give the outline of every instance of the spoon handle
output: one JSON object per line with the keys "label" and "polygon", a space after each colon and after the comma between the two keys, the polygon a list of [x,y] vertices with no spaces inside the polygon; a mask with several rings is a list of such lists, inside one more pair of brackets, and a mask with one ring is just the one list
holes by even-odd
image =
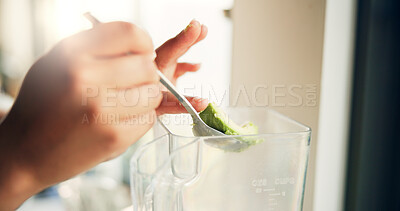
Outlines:
{"label": "spoon handle", "polygon": [[198,120],[199,116],[198,116],[197,112],[190,103],[183,95],[178,92],[176,88],[163,73],[158,70],[157,71],[157,72],[160,77],[160,82],[174,95],[185,108],[195,121]]}

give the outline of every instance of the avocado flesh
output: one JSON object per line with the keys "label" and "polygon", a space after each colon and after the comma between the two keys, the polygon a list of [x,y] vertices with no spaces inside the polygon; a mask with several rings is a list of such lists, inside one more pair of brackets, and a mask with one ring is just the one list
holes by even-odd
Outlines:
{"label": "avocado flesh", "polygon": [[[240,126],[234,122],[226,115],[224,111],[213,103],[209,103],[206,109],[199,113],[199,115],[204,122],[209,126],[227,135],[245,135],[258,134],[258,127],[251,122],[248,122]],[[250,145],[253,145],[262,141],[262,140],[252,137],[241,137],[236,139],[238,139]]]}

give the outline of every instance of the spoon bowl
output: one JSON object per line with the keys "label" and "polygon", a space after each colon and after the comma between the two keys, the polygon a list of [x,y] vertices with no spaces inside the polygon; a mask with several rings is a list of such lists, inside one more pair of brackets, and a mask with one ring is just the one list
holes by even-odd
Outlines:
{"label": "spoon bowl", "polygon": [[173,84],[166,78],[164,74],[159,71],[156,71],[160,77],[160,82],[175,96],[188,112],[191,116],[193,120],[193,126],[192,131],[195,136],[227,136],[226,139],[217,138],[219,139],[213,139],[211,138],[206,140],[206,144],[207,143],[213,146],[221,149],[225,151],[240,151],[250,146],[246,143],[234,138],[230,138],[225,134],[215,129],[208,126],[200,117],[197,112],[189,102],[183,95],[179,93]]}

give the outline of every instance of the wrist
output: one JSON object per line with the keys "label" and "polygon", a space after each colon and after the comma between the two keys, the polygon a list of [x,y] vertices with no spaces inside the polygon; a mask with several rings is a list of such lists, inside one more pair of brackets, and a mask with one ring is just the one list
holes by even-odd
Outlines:
{"label": "wrist", "polygon": [[19,154],[21,154],[16,147],[18,140],[16,140],[11,131],[7,129],[4,123],[0,124],[0,210],[14,210],[18,208],[24,201],[41,189],[35,185],[36,183],[34,179],[33,175],[25,166],[20,163],[22,159]]}

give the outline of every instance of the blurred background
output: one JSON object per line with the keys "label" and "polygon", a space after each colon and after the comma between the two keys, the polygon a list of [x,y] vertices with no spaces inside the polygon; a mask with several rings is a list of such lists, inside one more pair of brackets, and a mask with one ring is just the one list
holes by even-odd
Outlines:
{"label": "blurred background", "polygon": [[[279,111],[312,128],[312,145],[305,193],[304,210],[330,211],[345,210],[400,210],[400,204],[393,199],[400,198],[399,159],[399,106],[399,18],[397,14],[399,3],[391,0],[233,0],[73,0],[0,0],[0,61],[1,89],[0,110],[7,110],[17,94],[25,74],[31,65],[57,42],[65,37],[91,27],[82,14],[88,11],[102,21],[122,20],[138,24],[150,33],[156,47],[181,31],[194,18],[209,27],[208,37],[191,49],[181,60],[202,63],[200,72],[184,75],[178,82],[178,88],[186,94],[206,97],[220,105],[267,106]],[[131,204],[129,193],[128,159],[137,146],[133,146],[123,156],[103,164],[84,174],[45,191],[27,201],[19,210],[121,210]],[[135,145],[147,142],[153,138],[151,131]]]}
{"label": "blurred background", "polygon": [[[209,33],[206,41],[201,42],[194,47],[181,59],[190,62],[201,62],[203,71],[183,76],[179,83],[179,89],[189,95],[195,95],[207,97],[222,104],[228,105],[228,97],[221,97],[228,90],[230,77],[232,48],[232,22],[227,11],[232,8],[233,0],[214,1],[176,0],[169,1],[157,0],[46,0],[32,1],[28,0],[0,0],[0,68],[2,97],[0,101],[0,111],[6,111],[12,104],[13,98],[17,95],[24,76],[34,62],[60,40],[78,32],[92,27],[90,22],[82,14],[89,11],[102,22],[115,21],[125,21],[137,24],[150,33],[155,46],[159,46],[163,43],[177,34],[187,26],[193,18],[208,26]],[[48,189],[29,200],[19,210],[120,210],[131,205],[129,190],[128,160],[136,147],[134,146],[123,155],[111,161],[104,163],[84,174],[62,184]],[[147,142],[153,139],[152,130],[135,145]]]}

